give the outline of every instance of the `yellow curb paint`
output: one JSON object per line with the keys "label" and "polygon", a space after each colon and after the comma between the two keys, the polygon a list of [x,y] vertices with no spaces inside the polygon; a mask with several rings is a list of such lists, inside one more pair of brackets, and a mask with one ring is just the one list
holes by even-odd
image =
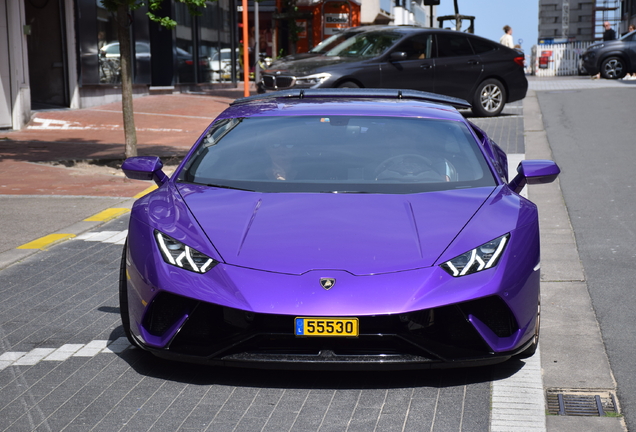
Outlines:
{"label": "yellow curb paint", "polygon": [[23,245],[20,246],[16,249],[39,249],[44,250],[46,247],[58,242],[71,238],[76,236],[73,234],[50,234]]}
{"label": "yellow curb paint", "polygon": [[159,187],[156,185],[154,185],[137,194],[132,197],[136,199],[137,199],[142,197],[151,192],[157,189]]}
{"label": "yellow curb paint", "polygon": [[86,219],[83,221],[90,221],[105,222],[113,219],[124,214],[129,212],[131,209],[123,208],[111,208],[105,210]]}

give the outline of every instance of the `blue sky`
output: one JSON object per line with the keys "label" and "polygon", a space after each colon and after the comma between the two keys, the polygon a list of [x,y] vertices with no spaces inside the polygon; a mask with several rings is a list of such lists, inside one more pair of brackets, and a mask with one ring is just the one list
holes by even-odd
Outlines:
{"label": "blue sky", "polygon": [[[528,53],[531,47],[537,43],[538,35],[538,6],[539,0],[458,0],[459,14],[475,16],[475,34],[497,41],[503,33],[502,26],[507,25],[512,26],[514,43],[517,44],[519,39],[523,39],[522,48]],[[437,16],[454,15],[454,0],[441,0],[437,10]],[[435,22],[435,26],[439,25]]]}

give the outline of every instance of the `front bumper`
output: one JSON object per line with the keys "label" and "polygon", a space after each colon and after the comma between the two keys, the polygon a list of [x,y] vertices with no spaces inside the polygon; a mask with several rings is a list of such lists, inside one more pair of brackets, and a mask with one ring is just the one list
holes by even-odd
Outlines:
{"label": "front bumper", "polygon": [[596,52],[592,51],[591,52],[587,52],[583,54],[582,59],[582,64],[586,72],[591,75],[595,75],[600,72],[600,68],[599,68],[597,59]]}
{"label": "front bumper", "polygon": [[294,335],[294,316],[255,313],[189,299],[165,292],[159,294],[150,305],[141,326],[141,339],[148,341],[160,339],[166,334],[174,334],[164,347],[159,348],[139,339],[140,346],[158,356],[167,359],[213,365],[262,368],[347,370],[352,369],[411,369],[477,366],[502,362],[523,351],[531,340],[512,351],[494,353],[472,323],[477,319],[499,338],[510,338],[521,332],[508,306],[496,295],[463,303],[401,314],[359,317],[360,335],[354,338],[298,337]]}

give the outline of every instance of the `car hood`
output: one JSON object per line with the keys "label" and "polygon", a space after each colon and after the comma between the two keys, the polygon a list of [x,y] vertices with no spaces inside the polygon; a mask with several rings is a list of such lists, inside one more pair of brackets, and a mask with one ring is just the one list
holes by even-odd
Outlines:
{"label": "car hood", "polygon": [[358,62],[364,59],[356,57],[350,57],[328,56],[320,55],[307,58],[286,61],[283,59],[280,61],[273,63],[270,68],[265,71],[265,73],[275,75],[279,73],[282,75],[287,75],[289,74],[302,76],[320,71],[320,69],[327,67],[333,68],[333,66],[347,63]]}
{"label": "car hood", "polygon": [[595,50],[599,48],[610,47],[614,47],[621,46],[623,45],[623,41],[619,40],[611,40],[609,41],[603,41],[597,42],[589,46],[586,51]]}
{"label": "car hood", "polygon": [[365,275],[401,271],[432,266],[493,191],[492,187],[402,195],[367,194],[259,193],[189,185],[178,185],[179,192],[198,223],[223,259],[227,264],[278,273],[299,274],[321,269],[342,270],[355,275]]}

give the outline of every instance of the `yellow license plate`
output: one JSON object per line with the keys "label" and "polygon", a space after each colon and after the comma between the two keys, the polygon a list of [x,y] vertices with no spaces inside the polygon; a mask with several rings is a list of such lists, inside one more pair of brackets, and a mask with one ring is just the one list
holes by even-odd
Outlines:
{"label": "yellow license plate", "polygon": [[303,336],[354,337],[358,336],[359,332],[358,327],[358,318],[339,318],[317,317],[297,317],[295,320],[295,334],[298,336]]}

